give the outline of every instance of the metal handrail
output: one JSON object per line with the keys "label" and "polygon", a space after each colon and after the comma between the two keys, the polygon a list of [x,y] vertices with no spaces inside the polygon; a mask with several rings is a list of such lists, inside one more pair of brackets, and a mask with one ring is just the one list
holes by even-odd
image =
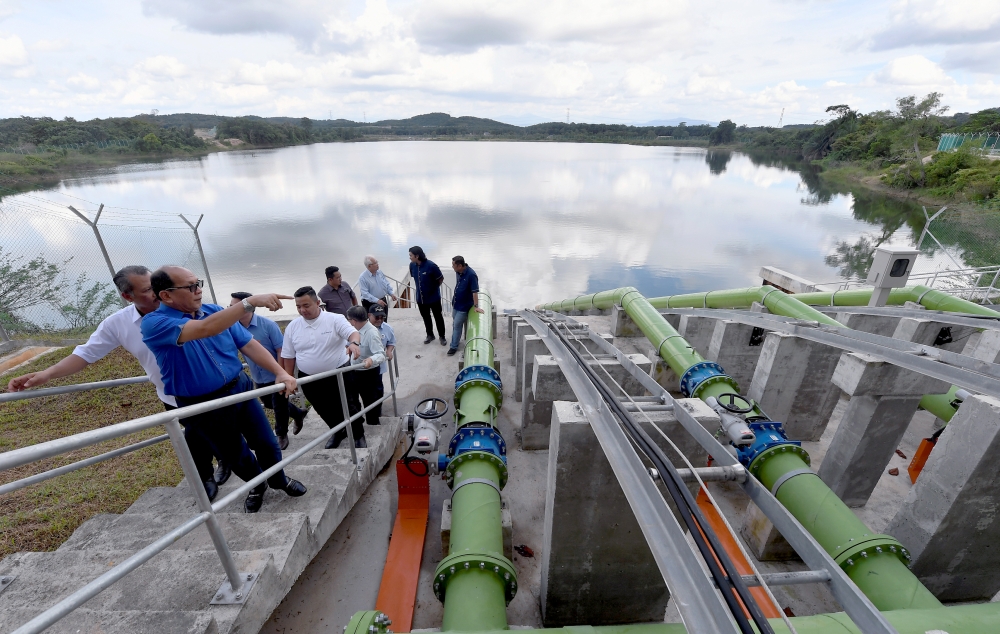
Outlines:
{"label": "metal handrail", "polygon": [[[199,514],[76,591],[16,630],[13,634],[33,634],[44,630],[202,524],[207,525],[230,586],[237,597],[244,583],[243,574],[239,572],[215,514],[338,432],[346,428],[353,462],[360,469],[350,423],[392,398],[395,413],[396,380],[399,374],[396,354],[389,366],[391,391],[351,416],[347,416],[347,399],[341,399],[345,417],[343,421],[213,504],[208,502],[178,420],[277,392],[285,388],[278,384],[128,421],[97,430],[93,430],[0,454],[0,471],[5,470],[164,424],[200,510]],[[3,485],[0,493],[8,492],[163,441],[165,437],[161,436]],[[343,374],[364,369],[360,364],[311,375],[298,380],[300,385],[337,375],[341,395],[346,396]],[[91,384],[79,384],[83,391],[107,386]]]}
{"label": "metal handrail", "polygon": [[76,384],[31,390],[4,393],[0,394],[0,403],[50,396],[107,388],[150,382],[149,376],[144,376],[131,377],[94,382]]}
{"label": "metal handrail", "polygon": [[[397,297],[401,297],[402,293],[401,288],[410,289],[413,293],[413,298],[406,300],[396,300],[399,301],[407,301],[416,305],[416,287],[410,284],[407,280],[412,279],[408,271],[403,281],[396,280],[388,275],[385,276],[397,284]],[[443,280],[441,286],[444,290],[443,296],[442,307],[444,311],[451,315],[451,304],[454,290]]]}

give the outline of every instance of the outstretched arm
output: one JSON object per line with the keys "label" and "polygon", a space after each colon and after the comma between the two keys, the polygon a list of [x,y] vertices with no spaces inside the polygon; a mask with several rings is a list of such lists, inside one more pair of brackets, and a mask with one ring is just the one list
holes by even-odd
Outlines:
{"label": "outstretched arm", "polygon": [[[183,327],[176,343],[184,343],[189,341],[211,337],[219,334],[229,328],[243,317],[246,313],[242,303],[237,303],[202,320],[189,320]],[[272,311],[282,308],[281,299],[295,299],[290,296],[274,294],[264,294],[250,296],[247,300],[254,307],[265,307]]]}
{"label": "outstretched arm", "polygon": [[69,376],[78,372],[87,367],[89,363],[78,356],[71,354],[46,370],[31,373],[12,379],[8,385],[8,392],[16,392],[43,385],[53,379]]}

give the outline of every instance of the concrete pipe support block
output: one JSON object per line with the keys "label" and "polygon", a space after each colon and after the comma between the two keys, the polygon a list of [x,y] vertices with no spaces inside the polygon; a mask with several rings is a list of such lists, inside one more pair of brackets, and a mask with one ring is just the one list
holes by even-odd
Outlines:
{"label": "concrete pipe support block", "polygon": [[1000,532],[1000,481],[997,477],[997,456],[1000,452],[1000,399],[983,396],[972,396],[966,400],[942,433],[916,483],[910,490],[901,508],[890,522],[886,532],[897,538],[908,548],[913,558],[910,568],[941,601],[986,601],[1000,591],[1000,550],[997,546],[997,537]]}
{"label": "concrete pipe support block", "polygon": [[704,357],[707,355],[716,324],[718,319],[709,317],[705,317],[690,315],[681,315],[679,322],[678,333],[684,337],[684,338],[692,348]]}
{"label": "concrete pipe support block", "polygon": [[746,393],[751,383],[762,349],[762,342],[753,340],[754,326],[727,320],[718,320],[715,325],[705,358],[720,364],[725,370],[739,385],[741,392]]}
{"label": "concrete pipe support block", "polygon": [[818,342],[813,342],[788,334],[772,332],[766,335],[747,395],[759,403],[764,412],[774,420],[782,422],[789,438],[795,440],[818,441],[825,430],[831,415],[839,400],[841,391],[831,380],[843,351]]}
{"label": "concrete pipe support block", "polygon": [[867,315],[851,313],[835,313],[833,315],[835,320],[854,330],[888,337],[892,337],[901,318],[897,316]]}
{"label": "concrete pipe support block", "polygon": [[639,337],[644,335],[636,324],[620,306],[614,305],[611,310],[611,334],[615,337]]}
{"label": "concrete pipe support block", "polygon": [[[961,353],[971,335],[976,332],[975,328],[968,326],[952,325],[927,319],[907,318],[901,318],[892,336],[897,339],[924,345],[932,346],[957,353]],[[949,338],[951,341],[942,341]]]}
{"label": "concrete pipe support block", "polygon": [[544,626],[551,627],[662,621],[669,593],[636,519],[589,422],[576,403],[559,401],[553,404],[541,565],[540,603]]}

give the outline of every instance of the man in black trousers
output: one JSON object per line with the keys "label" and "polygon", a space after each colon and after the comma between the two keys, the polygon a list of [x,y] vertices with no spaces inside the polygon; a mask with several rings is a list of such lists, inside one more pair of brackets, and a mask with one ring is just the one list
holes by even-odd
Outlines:
{"label": "man in black trousers", "polygon": [[422,248],[418,246],[414,246],[409,249],[410,266],[408,270],[416,288],[416,295],[415,300],[424,323],[426,332],[425,344],[431,343],[435,339],[431,319],[432,312],[436,324],[440,345],[448,345],[445,332],[445,324],[442,313],[440,286],[443,282],[444,277],[439,267],[432,261],[428,260]]}

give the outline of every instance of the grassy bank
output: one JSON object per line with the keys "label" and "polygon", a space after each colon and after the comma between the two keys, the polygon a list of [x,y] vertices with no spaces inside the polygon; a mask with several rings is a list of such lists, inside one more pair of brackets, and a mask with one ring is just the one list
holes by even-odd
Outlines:
{"label": "grassy bank", "polygon": [[162,153],[127,151],[101,151],[89,153],[74,150],[47,152],[36,154],[26,154],[0,153],[0,189],[0,194],[6,194],[32,190],[56,185],[60,180],[112,169],[122,165],[136,163],[158,163],[164,161],[203,156],[211,150],[207,147],[203,150]]}
{"label": "grassy bank", "polygon": [[[0,497],[0,557],[19,551],[52,551],[67,539],[80,524],[98,513],[122,513],[148,488],[156,486],[175,486],[183,476],[169,441],[156,445],[31,486]],[[0,404],[0,451],[6,451],[164,411],[151,384],[134,385]],[[0,483],[6,483],[164,433],[162,427],[150,430],[0,473]],[[133,356],[120,348],[75,376],[51,382],[50,386],[121,378],[145,374]],[[11,377],[48,367],[71,353],[72,348],[62,348],[0,378],[4,388]]]}

